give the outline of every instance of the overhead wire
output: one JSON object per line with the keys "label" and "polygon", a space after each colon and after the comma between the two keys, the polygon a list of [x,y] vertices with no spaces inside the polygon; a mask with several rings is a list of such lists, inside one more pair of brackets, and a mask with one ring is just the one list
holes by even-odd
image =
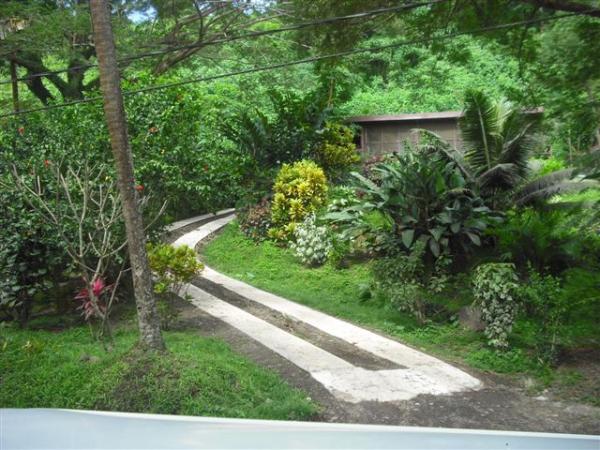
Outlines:
{"label": "overhead wire", "polygon": [[[272,70],[331,59],[369,52],[375,52],[410,45],[435,42],[451,39],[462,36],[489,32],[513,28],[520,26],[557,20],[584,14],[581,12],[577,12],[542,18],[518,21],[470,30],[461,31],[423,38],[408,40],[390,44],[361,48],[305,58],[297,60],[245,69],[209,76],[195,78],[130,90],[124,90],[122,95],[127,96],[144,93],[196,83],[212,81],[225,78]],[[102,96],[96,96],[42,107],[23,110],[0,115],[1,118],[43,111],[85,103],[93,102],[102,100]]]}
{"label": "overhead wire", "polygon": [[[331,24],[389,13],[405,11],[435,4],[446,2],[449,0],[430,0],[406,4],[394,7],[383,8],[342,16],[338,16],[312,21],[300,23],[282,27],[241,34],[224,38],[214,39],[209,41],[183,45],[169,47],[164,49],[147,52],[124,57],[117,60],[118,63],[126,63],[150,57],[161,56],[168,53],[196,48],[200,49],[209,46],[247,39],[251,39],[283,32],[299,30],[307,28]],[[62,69],[52,70],[30,74],[16,79],[18,81],[28,81],[36,78],[67,73],[97,67],[96,63],[87,63]],[[0,85],[5,84],[10,84],[14,80],[7,79],[5,80],[0,80]]]}

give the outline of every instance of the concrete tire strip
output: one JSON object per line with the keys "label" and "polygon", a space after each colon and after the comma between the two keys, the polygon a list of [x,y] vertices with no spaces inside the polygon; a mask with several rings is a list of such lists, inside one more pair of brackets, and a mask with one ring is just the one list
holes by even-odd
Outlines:
{"label": "concrete tire strip", "polygon": [[[338,399],[353,403],[368,401],[390,402],[408,400],[422,394],[445,395],[460,392],[480,389],[483,385],[478,379],[440,360],[398,342],[305,306],[264,291],[205,267],[202,277],[261,305],[305,323],[325,333],[340,339],[363,351],[392,362],[402,367],[397,369],[373,370],[358,367],[339,357],[215,296],[192,284],[186,285],[180,294],[187,296],[195,306],[235,328],[309,373]],[[236,216],[232,214],[224,217],[218,217],[181,236],[174,242],[174,246],[187,245],[194,249],[197,244],[230,222]],[[204,215],[171,225],[170,232],[212,215]],[[227,210],[216,214],[232,212]]]}

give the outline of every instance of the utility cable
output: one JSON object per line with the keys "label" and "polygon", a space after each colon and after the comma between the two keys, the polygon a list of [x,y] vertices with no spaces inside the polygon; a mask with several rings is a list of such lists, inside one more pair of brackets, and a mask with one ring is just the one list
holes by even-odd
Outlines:
{"label": "utility cable", "polygon": [[[583,14],[580,12],[544,18],[519,21],[471,30],[455,32],[426,38],[410,40],[380,46],[361,48],[329,54],[310,57],[293,61],[239,70],[211,76],[190,79],[131,90],[124,90],[122,95],[126,96],[186,85],[194,83],[205,82],[236,76],[278,69],[330,59],[370,52],[377,52],[393,48],[424,43],[438,42],[466,35],[476,34],[513,28],[520,26],[556,20]],[[59,108],[78,104],[98,101],[102,100],[102,95],[85,99],[81,99],[48,106],[23,110],[0,115],[2,118]]]}

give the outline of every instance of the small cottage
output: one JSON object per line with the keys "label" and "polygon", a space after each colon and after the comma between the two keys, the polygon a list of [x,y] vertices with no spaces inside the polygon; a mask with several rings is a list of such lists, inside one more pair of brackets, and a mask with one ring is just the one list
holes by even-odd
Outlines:
{"label": "small cottage", "polygon": [[406,143],[418,143],[419,135],[414,129],[424,129],[434,132],[453,145],[459,148],[462,144],[457,120],[463,115],[460,111],[446,111],[442,112],[407,114],[363,116],[351,117],[346,121],[358,125],[359,129],[357,139],[357,145],[362,153],[366,156],[374,156],[401,150]]}
{"label": "small cottage", "polygon": [[[406,143],[419,144],[420,134],[414,130],[423,129],[433,132],[458,149],[462,149],[462,140],[459,125],[459,120],[463,115],[461,111],[446,111],[440,112],[388,115],[357,116],[346,119],[348,123],[357,125],[359,129],[356,139],[357,146],[365,157],[369,157],[388,153],[401,151]],[[526,114],[543,114],[544,109],[540,107],[524,111]]]}

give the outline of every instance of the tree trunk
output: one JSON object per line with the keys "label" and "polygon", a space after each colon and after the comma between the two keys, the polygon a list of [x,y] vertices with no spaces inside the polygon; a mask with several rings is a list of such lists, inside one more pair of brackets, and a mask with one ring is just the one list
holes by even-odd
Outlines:
{"label": "tree trunk", "polygon": [[90,7],[94,38],[99,66],[101,91],[103,95],[105,115],[110,135],[111,145],[116,164],[119,190],[123,201],[123,212],[126,229],[129,255],[131,264],[141,343],[148,348],[160,350],[165,348],[161,333],[145,245],[145,236],[141,215],[138,208],[137,193],[134,188],[133,160],[128,137],[125,114],[116,57],[116,53],[111,24],[109,6],[107,0],[90,0]]}
{"label": "tree trunk", "polygon": [[17,76],[17,71],[15,62],[11,60],[10,65],[11,80],[12,88],[13,109],[16,114],[19,110],[19,96]]}

